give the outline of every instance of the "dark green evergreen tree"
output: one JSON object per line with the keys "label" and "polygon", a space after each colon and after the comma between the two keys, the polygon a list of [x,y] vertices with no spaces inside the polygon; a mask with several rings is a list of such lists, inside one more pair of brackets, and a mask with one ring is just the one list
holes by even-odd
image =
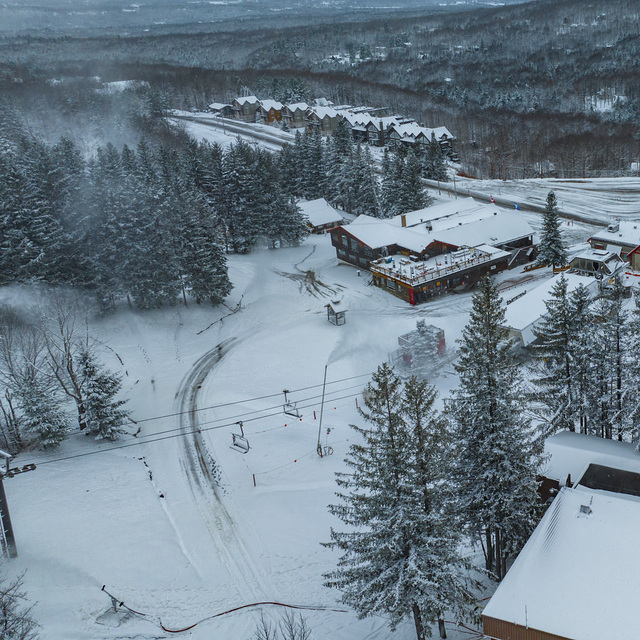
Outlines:
{"label": "dark green evergreen tree", "polygon": [[413,617],[418,640],[431,635],[431,624],[443,618],[445,611],[452,611],[457,619],[464,618],[470,597],[463,572],[465,563],[459,554],[459,537],[448,481],[448,453],[451,449],[446,442],[446,425],[434,410],[435,390],[414,378],[404,387],[394,371],[385,364],[380,366],[367,387],[362,417],[369,423],[368,427],[351,426],[359,436],[357,443],[351,445],[346,461],[350,472],[337,474],[340,504],[329,507],[350,529],[346,532],[331,531],[331,546],[343,552],[336,570],[326,575],[327,585],[341,590],[343,602],[353,607],[362,617],[377,614],[388,614],[392,630],[404,618]]}
{"label": "dark green evergreen tree", "polygon": [[568,258],[566,248],[566,244],[562,238],[560,229],[559,212],[557,204],[557,200],[554,191],[548,193],[543,221],[542,233],[538,249],[537,263],[555,267],[565,266]]}
{"label": "dark green evergreen tree", "polygon": [[97,439],[117,440],[121,434],[126,433],[125,425],[130,412],[124,408],[126,401],[116,397],[121,389],[121,377],[107,370],[99,364],[95,355],[90,348],[85,346],[79,353],[78,369],[84,390],[84,401],[86,413],[86,435],[92,435]]}
{"label": "dark green evergreen tree", "polygon": [[499,580],[505,576],[507,559],[515,556],[536,525],[537,488],[536,475],[539,467],[540,457],[532,429],[524,413],[522,384],[516,361],[507,339],[507,331],[503,328],[505,309],[496,287],[488,277],[484,277],[474,297],[470,319],[464,330],[456,369],[460,376],[460,383],[450,402],[450,412],[456,431],[456,446],[460,455],[457,470],[460,510],[464,514],[468,531],[472,538],[483,543],[486,566]]}

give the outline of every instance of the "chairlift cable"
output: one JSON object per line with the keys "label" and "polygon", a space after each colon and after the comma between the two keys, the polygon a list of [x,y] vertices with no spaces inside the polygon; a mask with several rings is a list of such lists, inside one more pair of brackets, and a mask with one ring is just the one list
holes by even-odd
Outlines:
{"label": "chairlift cable", "polygon": [[[181,433],[175,433],[141,441],[131,442],[98,450],[88,451],[53,459],[37,462],[36,467],[77,458],[90,456],[123,449],[177,438],[183,435],[192,435],[199,432],[206,432],[235,426],[237,421],[232,422],[205,428],[198,427]],[[244,422],[254,421],[276,416],[281,414],[281,410],[276,412],[257,417],[249,418]],[[358,396],[358,393],[355,393],[333,399],[334,402],[341,400]],[[315,405],[311,404],[301,408],[307,408]],[[151,436],[160,434],[148,434]],[[209,422],[201,424],[211,424]]]}

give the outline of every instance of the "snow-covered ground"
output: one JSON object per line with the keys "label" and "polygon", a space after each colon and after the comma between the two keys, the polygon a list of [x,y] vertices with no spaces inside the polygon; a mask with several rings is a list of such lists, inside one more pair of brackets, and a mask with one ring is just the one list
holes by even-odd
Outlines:
{"label": "snow-covered ground", "polygon": [[583,179],[533,179],[508,181],[498,180],[478,180],[456,177],[456,187],[464,193],[476,193],[492,196],[500,203],[504,202],[530,203],[544,207],[549,190],[555,192],[560,210],[569,217],[573,214],[584,219],[588,218],[601,223],[607,224],[615,219],[640,220],[640,177]]}
{"label": "snow-covered ground", "polygon": [[[420,317],[445,330],[448,348],[454,349],[471,309],[471,294],[445,295],[415,308],[372,286],[354,268],[338,264],[328,236],[312,236],[300,247],[228,257],[234,289],[223,307],[178,306],[151,312],[136,312],[123,307],[115,315],[92,322],[91,332],[111,348],[104,351],[107,364],[124,374],[124,389],[140,434],[123,438],[116,446],[91,442],[76,432],[57,451],[25,453],[14,464],[37,463],[37,469],[5,481],[20,556],[9,564],[10,576],[26,570],[25,588],[34,602],[43,640],[175,637],[161,629],[181,629],[198,624],[182,635],[196,639],[250,639],[261,612],[276,621],[283,611],[277,606],[250,608],[214,618],[216,614],[254,602],[271,601],[320,608],[303,611],[316,640],[384,639],[391,636],[384,617],[359,620],[353,612],[336,611],[339,594],[322,587],[322,574],[334,567],[338,554],[322,547],[331,526],[342,526],[326,510],[335,499],[334,473],[342,468],[352,435],[348,424],[361,421],[355,406],[371,373],[397,346],[397,336],[412,330]],[[526,198],[543,203],[551,187],[565,209],[569,203],[599,220],[609,215],[603,204],[616,201],[627,219],[640,217],[636,179],[608,181],[534,181],[487,184],[472,181],[472,190],[485,189],[498,194],[526,192]],[[533,285],[531,277],[516,269],[497,276],[508,298]],[[347,324],[338,328],[327,322],[324,305],[343,296],[348,301]],[[594,228],[585,223],[564,221],[563,231],[570,244],[584,242]],[[133,609],[146,615],[125,618],[107,613],[110,603],[101,585]],[[334,455],[320,459],[316,453],[325,365],[328,377],[320,444],[333,447]],[[444,397],[458,384],[450,363],[432,381]],[[240,419],[251,448],[245,456],[229,447]],[[301,409],[302,419],[282,414],[283,388]],[[399,640],[415,637],[410,621],[392,635]],[[213,460],[221,473],[220,489],[212,488]],[[521,212],[539,230],[540,215]],[[448,637],[458,640],[469,635],[453,628]]]}
{"label": "snow-covered ground", "polygon": [[[322,573],[333,569],[338,555],[319,544],[329,540],[329,526],[342,526],[326,510],[335,497],[334,472],[342,468],[352,434],[348,424],[361,421],[355,405],[372,371],[397,347],[397,336],[413,329],[419,317],[444,329],[451,348],[467,320],[472,295],[444,296],[420,307],[412,307],[368,283],[354,268],[337,264],[329,236],[313,236],[302,247],[230,257],[230,274],[235,287],[225,307],[180,306],[152,312],[138,312],[123,308],[110,317],[92,322],[91,331],[113,349],[104,351],[108,365],[124,374],[124,389],[141,433],[112,445],[95,443],[76,432],[56,451],[25,453],[14,464],[37,463],[37,469],[5,481],[20,556],[9,564],[11,576],[27,569],[26,586],[44,639],[172,638],[158,624],[173,630],[200,623],[183,635],[196,639],[251,637],[261,610],[274,621],[283,611],[275,606],[247,609],[217,618],[211,616],[249,603],[270,601],[330,609],[303,611],[316,640],[383,639],[391,635],[383,617],[358,620],[354,612],[336,612],[339,593],[322,587]],[[327,323],[325,303],[348,294],[347,325],[338,327]],[[107,613],[110,603],[101,585],[134,610],[146,614],[123,620]],[[320,444],[333,447],[334,455],[322,458],[316,454],[325,364],[328,380]],[[251,448],[245,456],[229,447],[240,419]],[[285,387],[302,412],[302,420],[282,414],[282,391]],[[449,364],[434,381],[444,395],[457,383]],[[221,489],[214,490],[210,482],[213,459],[221,470]],[[409,622],[393,636],[398,639],[415,637]],[[467,637],[454,629],[450,638]]]}

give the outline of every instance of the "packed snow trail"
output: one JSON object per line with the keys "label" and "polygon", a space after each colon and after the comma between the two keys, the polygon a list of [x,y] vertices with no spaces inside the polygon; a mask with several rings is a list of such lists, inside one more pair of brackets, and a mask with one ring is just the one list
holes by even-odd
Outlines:
{"label": "packed snow trail", "polygon": [[198,426],[198,393],[204,381],[214,367],[231,348],[235,340],[232,338],[221,343],[201,357],[183,379],[176,395],[175,412],[180,412],[179,423],[182,435],[182,447],[184,454],[182,464],[189,482],[191,493],[202,518],[209,532],[215,549],[227,568],[243,600],[249,595],[253,600],[263,600],[274,593],[274,589],[265,585],[265,575],[259,571],[243,541],[237,525],[222,501],[216,475],[215,463],[208,450]]}

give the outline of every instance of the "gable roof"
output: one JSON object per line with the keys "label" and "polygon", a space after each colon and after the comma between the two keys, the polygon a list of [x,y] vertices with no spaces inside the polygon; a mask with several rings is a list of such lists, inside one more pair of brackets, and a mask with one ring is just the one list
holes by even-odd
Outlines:
{"label": "gable roof", "polygon": [[298,206],[309,221],[313,227],[334,223],[338,224],[342,222],[343,218],[342,213],[333,207],[323,198],[310,201],[302,201],[298,202]]}
{"label": "gable roof", "polygon": [[637,636],[637,594],[640,590],[640,556],[637,552],[637,533],[640,529],[640,498],[579,487],[562,488],[484,610],[483,616],[508,622],[575,640],[601,640],[606,637],[621,640],[635,640]]}
{"label": "gable roof", "polygon": [[475,246],[482,244],[497,246],[533,235],[533,231],[526,219],[516,212],[497,213],[497,209],[493,215],[467,222],[461,220],[459,225],[440,230],[433,229],[433,234],[438,240],[447,244],[458,246]]}
{"label": "gable roof", "polygon": [[305,102],[298,102],[300,103],[295,103],[286,105],[286,106],[291,112],[295,112],[297,110],[301,110],[306,112],[309,108],[309,105]]}
{"label": "gable roof", "polygon": [[267,111],[271,109],[278,111],[282,110],[283,104],[277,101],[273,100],[262,100],[260,103],[261,107]]}
{"label": "gable roof", "polygon": [[572,292],[582,285],[590,292],[595,292],[599,286],[599,281],[592,277],[571,273],[563,273],[555,276],[529,291],[523,296],[514,301],[506,307],[504,323],[504,327],[517,331],[520,335],[523,345],[528,346],[536,339],[534,330],[540,323],[547,312],[546,303],[551,297],[551,290],[563,275],[567,281],[568,292]]}
{"label": "gable roof", "polygon": [[255,96],[246,96],[242,97],[239,97],[234,99],[235,101],[241,105],[244,105],[245,103],[254,104],[258,103],[259,101],[257,97]]}

